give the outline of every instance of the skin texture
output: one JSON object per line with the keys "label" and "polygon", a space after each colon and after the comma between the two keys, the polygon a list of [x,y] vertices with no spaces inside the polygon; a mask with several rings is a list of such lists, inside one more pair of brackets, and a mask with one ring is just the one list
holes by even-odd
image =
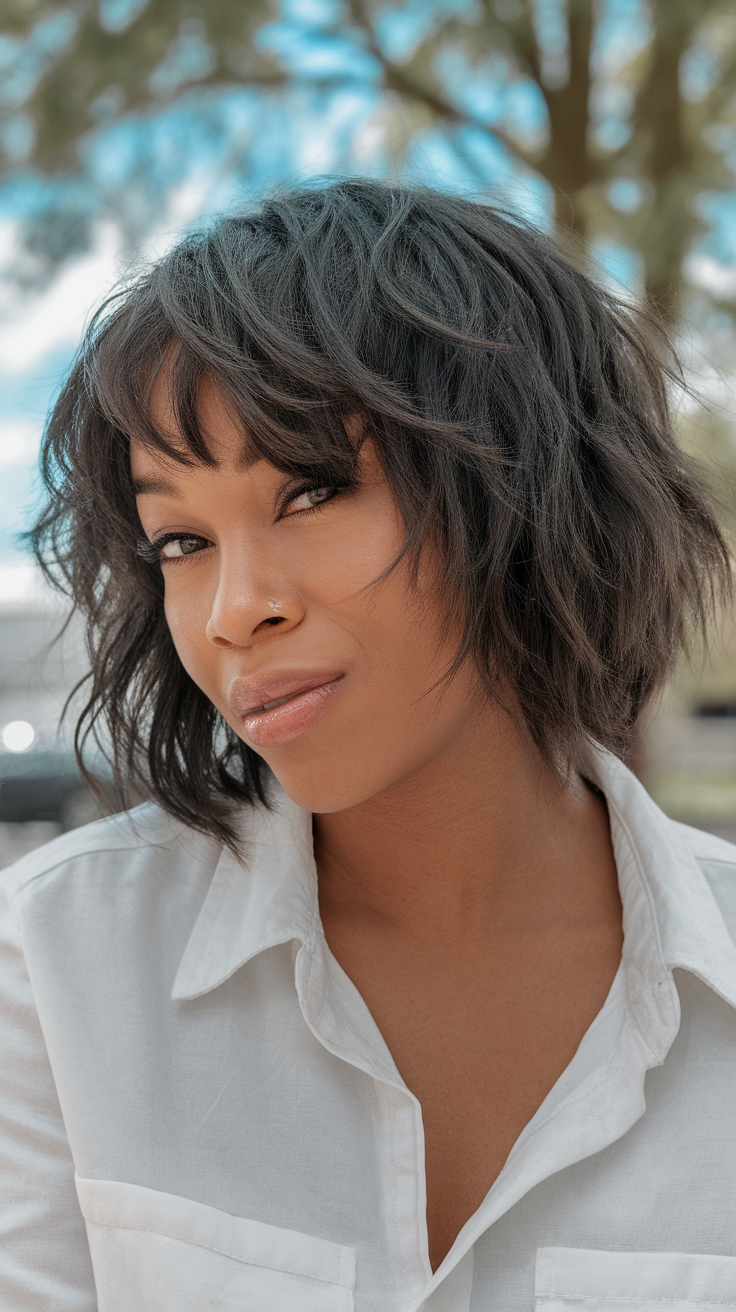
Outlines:
{"label": "skin texture", "polygon": [[[402,545],[403,525],[369,441],[362,447],[360,485],[310,510],[308,496],[268,463],[244,461],[245,440],[210,381],[201,387],[200,411],[217,467],[183,467],[132,442],[131,459],[142,526],[150,541],[178,532],[184,541],[163,550],[180,554],[164,560],[166,618],[183,665],[239,735],[263,755],[291,798],[313,812],[322,918],[328,945],[369,1006],[407,1085],[421,1103],[424,1124],[429,1256],[435,1269],[492,1184],[517,1137],[571,1059],[584,1033],[602,1006],[621,957],[621,910],[605,802],[576,775],[564,789],[542,761],[519,720],[486,698],[471,667],[435,686],[455,654],[451,636],[444,638],[430,551],[413,592],[401,564],[380,585],[370,586]],[[340,676],[319,717],[287,741],[264,747],[248,736],[241,681],[297,670]],[[176,435],[164,374],[153,389],[156,421]]]}

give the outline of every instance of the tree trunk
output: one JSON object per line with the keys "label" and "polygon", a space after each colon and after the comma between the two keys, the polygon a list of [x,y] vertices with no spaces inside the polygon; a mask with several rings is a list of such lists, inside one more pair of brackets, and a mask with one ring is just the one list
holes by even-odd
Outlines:
{"label": "tree trunk", "polygon": [[550,138],[543,166],[544,175],[553,187],[555,195],[555,217],[558,228],[571,230],[584,241],[586,236],[586,220],[584,190],[592,180],[593,172],[589,146],[589,103],[591,84],[590,66],[593,17],[591,0],[569,0],[567,17],[568,39],[569,77],[564,86],[557,88],[542,88],[548,110]]}
{"label": "tree trunk", "polygon": [[642,145],[642,175],[649,184],[651,197],[641,216],[641,246],[645,269],[645,287],[648,302],[656,314],[669,323],[676,323],[679,313],[682,264],[696,227],[689,178],[691,159],[685,132],[680,84],[680,62],[690,43],[701,5],[698,0],[652,0],[653,34],[648,72],[638,99],[636,124]]}

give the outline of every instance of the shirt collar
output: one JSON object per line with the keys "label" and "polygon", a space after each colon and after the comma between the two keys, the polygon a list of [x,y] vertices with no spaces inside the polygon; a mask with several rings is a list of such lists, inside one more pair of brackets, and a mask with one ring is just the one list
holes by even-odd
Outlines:
{"label": "shirt collar", "polygon": [[311,814],[294,804],[275,781],[271,783],[268,808],[256,804],[241,816],[242,859],[238,859],[227,847],[222,850],[209,889],[179,965],[172,992],[173,1000],[192,999],[220,985],[257,954],[276,945],[295,940],[309,945],[321,931],[318,904],[316,867],[314,863]]}
{"label": "shirt collar", "polygon": [[243,858],[239,861],[229,849],[223,849],[209,889],[182,957],[172,991],[172,1000],[189,1000],[216,988],[261,951],[289,942],[302,945],[295,957],[297,995],[306,1021],[326,1049],[390,1084],[404,1085],[391,1055],[359,993],[326,947],[319,911],[317,875],[313,851],[312,816],[292,802],[273,778],[268,791],[269,807],[257,806],[245,813],[241,834]]}
{"label": "shirt collar", "polygon": [[[736,1008],[736,950],[705,876],[679,828],[661,812],[632,773],[608,751],[593,748],[584,772],[606,795],[624,908],[624,961],[628,978],[641,985],[632,990],[639,1028],[655,1060],[662,1060],[675,1034],[680,1017],[671,971],[678,966],[692,972]],[[182,958],[171,995],[175,1000],[193,998],[216,988],[262,950],[294,940],[309,949],[322,937],[310,814],[293,803],[275,781],[269,793],[269,805],[250,808],[243,820],[243,859],[223,848],[209,889]]]}
{"label": "shirt collar", "polygon": [[[590,749],[586,774],[606,795],[624,912],[624,964],[628,976],[645,987],[633,990],[649,1014],[639,1017],[642,1031],[652,1033],[651,1022],[669,1009],[665,994],[675,991],[671,971],[680,967],[695,974],[732,1006],[736,1008],[736,949],[706,877],[687,839],[687,831],[664,815],[635,776],[615,756],[599,748]],[[672,1040],[673,1034],[668,1036],[662,1058]],[[679,1022],[679,1003],[675,1002]]]}

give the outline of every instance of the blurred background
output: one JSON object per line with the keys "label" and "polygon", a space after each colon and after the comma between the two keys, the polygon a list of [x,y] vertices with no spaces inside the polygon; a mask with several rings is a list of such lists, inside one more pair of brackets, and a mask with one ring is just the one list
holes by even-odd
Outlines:
{"label": "blurred background", "polygon": [[[19,539],[37,500],[36,460],[43,423],[92,310],[121,278],[166,249],[182,231],[279,183],[350,173],[413,180],[502,203],[559,235],[598,277],[665,320],[680,348],[691,392],[673,396],[683,444],[706,464],[728,533],[736,531],[736,5],[724,0],[386,0],[0,0],[0,864],[98,813],[74,767],[69,731],[57,729],[61,707],[86,666],[80,630],[72,615],[61,644],[48,645],[68,616],[62,603],[42,585]],[[736,617],[723,615],[707,660],[698,650],[678,672],[641,736],[636,766],[656,799],[671,815],[736,840]]]}

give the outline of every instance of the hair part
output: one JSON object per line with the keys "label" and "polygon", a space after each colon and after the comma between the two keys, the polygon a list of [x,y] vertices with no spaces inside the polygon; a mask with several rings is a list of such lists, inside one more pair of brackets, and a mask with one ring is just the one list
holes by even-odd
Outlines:
{"label": "hair part", "polygon": [[[624,756],[640,713],[662,685],[693,627],[701,629],[730,586],[729,553],[695,468],[677,445],[667,405],[667,354],[651,325],[572,265],[548,236],[486,204],[422,189],[357,179],[277,194],[249,213],[221,218],[205,231],[185,239],[98,312],[49,421],[41,458],[48,500],[31,536],[41,566],[86,617],[91,669],[88,700],[77,725],[75,744],[83,770],[85,745],[94,740],[109,754],[120,799],[131,789],[151,795],[182,821],[233,845],[232,805],[262,799],[261,758],[236,736],[181,665],[164,618],[162,573],[136,551],[141,534],[128,460],[131,435],[177,459],[212,463],[196,402],[203,376],[214,378],[253,452],[287,473],[344,483],[355,468],[355,414],[374,443],[406,528],[406,549],[415,567],[428,536],[438,545],[447,620],[461,629],[456,665],[472,660],[490,696],[507,686],[542,757],[563,776],[591,739]],[[154,423],[149,405],[153,380],[165,365],[179,431],[176,443]]]}

